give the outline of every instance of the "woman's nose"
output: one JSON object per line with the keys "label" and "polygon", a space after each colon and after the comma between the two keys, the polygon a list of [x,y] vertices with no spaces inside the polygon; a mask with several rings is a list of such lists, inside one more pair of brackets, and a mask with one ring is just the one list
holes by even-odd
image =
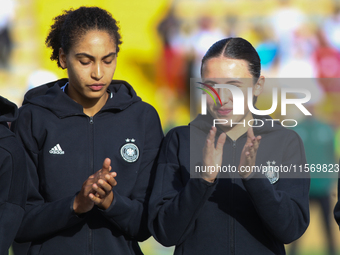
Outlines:
{"label": "woman's nose", "polygon": [[96,63],[98,64],[95,64],[91,74],[92,78],[96,80],[100,80],[103,76],[103,69],[100,63]]}
{"label": "woman's nose", "polygon": [[222,104],[223,105],[227,104],[232,98],[232,95],[229,89],[224,88],[220,88],[222,89],[219,89],[218,93],[220,97]]}

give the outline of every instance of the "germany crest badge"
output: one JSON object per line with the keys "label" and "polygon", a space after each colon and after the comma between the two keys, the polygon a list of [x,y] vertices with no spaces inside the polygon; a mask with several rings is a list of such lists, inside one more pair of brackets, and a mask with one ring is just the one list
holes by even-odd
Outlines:
{"label": "germany crest badge", "polygon": [[279,179],[279,168],[275,169],[275,166],[276,162],[274,161],[268,161],[267,164],[268,165],[266,169],[268,170],[265,172],[265,176],[267,177],[271,184],[272,184],[276,183]]}
{"label": "germany crest badge", "polygon": [[132,138],[132,139],[127,138],[125,141],[126,141],[126,145],[125,143],[121,148],[120,152],[123,159],[128,162],[131,163],[137,161],[137,160],[139,157],[139,150],[137,146],[134,142],[135,142],[135,139]]}

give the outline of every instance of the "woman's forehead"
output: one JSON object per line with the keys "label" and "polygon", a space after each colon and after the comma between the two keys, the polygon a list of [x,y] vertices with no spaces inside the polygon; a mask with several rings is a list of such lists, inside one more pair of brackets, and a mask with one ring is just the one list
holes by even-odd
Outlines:
{"label": "woman's forehead", "polygon": [[115,42],[111,35],[108,32],[99,30],[90,30],[80,37],[77,41],[71,48],[71,50],[75,52],[76,54],[82,52],[89,54],[89,55],[98,54],[100,53],[105,55],[109,52],[116,52],[116,47]]}
{"label": "woman's forehead", "polygon": [[237,78],[237,79],[244,78],[253,78],[249,70],[249,65],[246,60],[226,58],[224,57],[218,57],[216,58],[211,58],[205,61],[202,68],[202,79],[221,79],[226,78],[230,79]]}

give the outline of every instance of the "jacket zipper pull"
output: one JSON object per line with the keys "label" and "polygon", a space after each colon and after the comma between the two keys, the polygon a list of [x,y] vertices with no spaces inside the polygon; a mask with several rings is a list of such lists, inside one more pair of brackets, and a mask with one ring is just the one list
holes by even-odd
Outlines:
{"label": "jacket zipper pull", "polygon": [[93,124],[93,116],[91,116],[90,119],[90,124]]}

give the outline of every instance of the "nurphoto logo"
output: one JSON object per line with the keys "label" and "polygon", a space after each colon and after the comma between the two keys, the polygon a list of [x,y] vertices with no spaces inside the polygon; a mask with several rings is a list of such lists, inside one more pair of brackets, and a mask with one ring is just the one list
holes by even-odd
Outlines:
{"label": "nurphoto logo", "polygon": [[[236,86],[228,84],[215,84],[214,87],[205,83],[199,82],[204,88],[198,87],[196,88],[200,89],[206,93],[201,93],[201,114],[206,116],[207,112],[207,95],[211,96],[216,106],[218,103],[222,106],[222,102],[220,97],[216,90],[217,89],[229,89],[233,99],[233,115],[245,115],[244,111],[245,99],[244,95],[241,89]],[[311,98],[311,93],[307,89],[297,88],[281,88],[281,115],[287,115],[287,105],[294,105],[305,115],[313,115],[302,105],[308,102]],[[262,116],[272,114],[277,109],[278,103],[278,88],[272,88],[272,105],[270,109],[266,110],[260,110],[255,108],[253,104],[253,88],[249,87],[247,91],[248,95],[247,105],[250,111],[254,114]],[[298,124],[296,120],[292,119],[286,119],[281,121],[281,124],[286,127],[294,127]],[[259,119],[254,119],[248,122],[249,127],[260,127],[264,125],[264,121]],[[228,124],[228,119],[214,119],[214,126],[220,124]],[[305,96],[301,98],[287,98],[288,93],[301,94]],[[268,119],[265,121],[271,121],[273,126],[273,121],[280,121],[277,119]],[[285,125],[286,122],[294,122],[294,125]],[[253,126],[250,124],[253,120],[256,124]],[[231,124],[246,124],[242,122],[240,123],[229,123]],[[210,91],[211,91],[216,95],[217,101],[214,96]],[[262,124],[258,125],[259,121]]]}

